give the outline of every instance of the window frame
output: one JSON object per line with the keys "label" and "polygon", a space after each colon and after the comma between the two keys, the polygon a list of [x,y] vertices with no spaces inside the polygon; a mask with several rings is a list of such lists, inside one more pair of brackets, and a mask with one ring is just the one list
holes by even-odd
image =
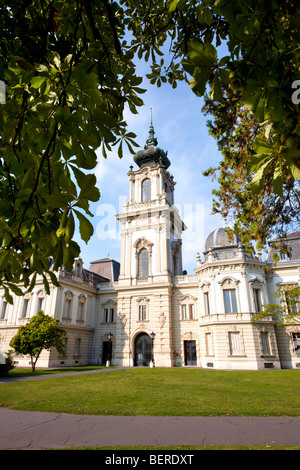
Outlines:
{"label": "window frame", "polygon": [[[144,247],[139,250],[138,255],[138,268],[137,277],[140,279],[144,279],[149,277],[149,254],[148,249]],[[141,258],[142,254],[144,257],[144,253],[145,255],[144,259]]]}
{"label": "window frame", "polygon": [[[239,286],[240,281],[241,280],[230,277],[225,277],[225,278],[218,282],[220,286],[222,292],[223,310],[224,314],[239,313],[241,312],[239,293],[238,284]],[[231,311],[227,311],[226,304],[226,300],[225,298],[224,291],[235,291],[235,300],[236,310],[232,309]],[[231,306],[233,306],[232,299],[231,297],[230,302]]]}
{"label": "window frame", "polygon": [[[260,333],[260,340],[261,346],[262,356],[272,356],[273,354],[272,355],[271,341],[270,332],[266,330],[261,330]],[[267,346],[267,350],[266,348]]]}
{"label": "window frame", "polygon": [[[223,291],[223,297],[224,307],[225,313],[238,313],[237,300],[236,289],[232,288],[224,288]],[[227,297],[228,294],[228,299]]]}
{"label": "window frame", "polygon": [[192,296],[189,293],[178,300],[179,301],[180,315],[180,320],[185,321],[193,321],[197,320],[197,308],[196,306],[197,298]]}
{"label": "window frame", "polygon": [[30,293],[26,293],[24,297],[21,309],[21,314],[20,318],[23,319],[29,318],[30,316],[30,311],[32,296]]}
{"label": "window frame", "polygon": [[147,319],[147,305],[145,304],[141,304],[138,306],[139,310],[139,317],[138,315],[139,320],[137,321],[146,321]]}
{"label": "window frame", "polygon": [[8,302],[4,299],[6,298],[2,298],[1,309],[0,316],[0,320],[5,320],[8,308]]}
{"label": "window frame", "polygon": [[[206,333],[205,331],[205,342],[206,356],[211,357],[215,356],[214,355],[213,338],[213,334],[211,331],[207,331]],[[208,340],[209,337],[209,342]]]}
{"label": "window frame", "polygon": [[143,179],[141,183],[141,202],[147,202],[151,201],[151,189],[152,184],[151,183],[151,179],[148,177],[147,177]]}
{"label": "window frame", "polygon": [[116,312],[117,304],[114,300],[110,299],[105,302],[101,304],[103,309],[103,316],[102,323],[115,323],[116,319]]}
{"label": "window frame", "polygon": [[64,292],[64,299],[63,310],[63,314],[62,318],[65,320],[71,321],[72,319],[73,301],[74,295],[72,291],[70,290],[68,290]]}
{"label": "window frame", "polygon": [[[233,327],[229,327],[227,330],[227,339],[228,353],[228,357],[246,357],[244,341],[243,330],[234,326]],[[234,338],[237,339],[238,337],[238,341],[232,341],[230,340]],[[238,345],[238,348],[235,347]]]}
{"label": "window frame", "polygon": [[150,313],[149,310],[149,305],[150,299],[146,297],[139,297],[137,300],[137,321],[140,322],[148,322]]}

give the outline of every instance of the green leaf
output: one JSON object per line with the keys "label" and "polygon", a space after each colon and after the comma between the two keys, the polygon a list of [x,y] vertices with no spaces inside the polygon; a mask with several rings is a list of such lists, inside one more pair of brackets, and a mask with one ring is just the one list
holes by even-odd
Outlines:
{"label": "green leaf", "polygon": [[169,12],[172,12],[176,10],[177,6],[177,5],[179,2],[179,0],[171,0],[168,5],[168,8]]}
{"label": "green leaf", "polygon": [[266,154],[253,154],[249,159],[247,167],[248,167],[249,174],[250,173],[257,170],[265,161],[266,160],[270,158],[270,155]]}
{"label": "green leaf", "polygon": [[272,186],[273,188],[275,193],[282,197],[283,197],[283,173],[281,168],[280,165],[277,165],[274,171],[274,173],[272,182]]}
{"label": "green leaf", "polygon": [[296,165],[292,164],[291,163],[290,168],[293,178],[295,178],[296,180],[300,180],[300,167],[299,169]]}
{"label": "green leaf", "polygon": [[200,5],[197,9],[197,13],[198,21],[201,23],[205,23],[209,26],[210,26],[213,20],[213,13],[209,7],[202,5]]}
{"label": "green leaf", "polygon": [[13,298],[9,292],[9,289],[4,285],[3,284],[4,292],[4,296],[6,300],[9,304],[13,305]]}
{"label": "green leaf", "polygon": [[222,94],[221,81],[219,75],[216,73],[214,76],[212,83],[211,88],[210,96],[212,100],[220,102],[222,99]]}
{"label": "green leaf", "polygon": [[272,154],[274,150],[270,142],[262,137],[257,137],[255,140],[254,145],[254,149],[257,154],[266,154],[270,155]]}
{"label": "green leaf", "polygon": [[74,234],[75,226],[74,217],[72,212],[71,212],[68,218],[65,229],[65,238],[66,242],[69,242],[72,238]]}
{"label": "green leaf", "polygon": [[96,182],[96,178],[95,175],[89,175],[85,175],[83,180],[82,181],[81,189],[78,200],[79,199],[86,199],[91,201],[96,202],[98,201],[100,197],[100,193],[99,189],[95,186]]}
{"label": "green leaf", "polygon": [[15,295],[19,296],[22,296],[23,295],[23,291],[19,287],[14,284],[7,282],[7,287],[8,285],[10,289]]}
{"label": "green leaf", "polygon": [[60,287],[60,283],[58,281],[56,276],[52,271],[48,271],[48,274],[50,278],[53,285],[57,287]]}
{"label": "green leaf", "polygon": [[267,171],[271,163],[271,161],[269,161],[265,163],[256,171],[250,183],[250,187],[251,191],[255,194],[258,194],[259,192],[262,188]]}
{"label": "green leaf", "polygon": [[35,285],[37,273],[34,273],[30,282],[30,284],[27,290],[27,292],[31,292],[33,289]]}
{"label": "green leaf", "polygon": [[89,220],[80,212],[74,209],[74,211],[79,221],[79,227],[81,238],[87,243],[93,234],[94,230],[93,226]]}
{"label": "green leaf", "polygon": [[45,274],[43,273],[42,273],[44,288],[45,286],[45,290],[48,296],[49,294],[50,296],[50,288],[48,280]]}
{"label": "green leaf", "polygon": [[37,76],[32,78],[30,86],[33,88],[37,89],[43,84],[47,77],[45,76]]}
{"label": "green leaf", "polygon": [[210,43],[204,44],[197,41],[191,41],[189,44],[188,57],[195,65],[205,67],[209,67],[216,66],[218,62],[217,55],[217,51],[215,47]]}

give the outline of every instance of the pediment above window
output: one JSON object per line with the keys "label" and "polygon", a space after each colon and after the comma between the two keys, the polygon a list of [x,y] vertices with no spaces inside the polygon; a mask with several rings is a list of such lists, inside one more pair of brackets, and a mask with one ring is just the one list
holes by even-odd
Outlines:
{"label": "pediment above window", "polygon": [[193,302],[197,301],[197,297],[193,297],[192,295],[188,294],[184,296],[178,299],[178,300],[180,304],[183,303],[195,303]]}

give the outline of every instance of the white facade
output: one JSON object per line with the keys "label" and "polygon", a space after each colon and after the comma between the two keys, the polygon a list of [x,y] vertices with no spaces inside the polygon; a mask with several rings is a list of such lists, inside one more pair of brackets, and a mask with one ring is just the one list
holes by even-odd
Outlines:
{"label": "white facade", "polygon": [[[300,325],[276,326],[270,317],[256,324],[250,321],[261,306],[275,301],[273,295],[279,286],[299,285],[300,267],[300,233],[292,234],[289,239],[292,245],[292,257],[273,264],[268,260],[263,262],[259,256],[248,256],[237,240],[228,243],[225,228],[218,228],[208,236],[202,261],[197,255],[194,275],[183,275],[182,270],[181,235],[185,227],[173,205],[175,184],[168,170],[170,163],[166,153],[159,148],[151,125],[149,138],[144,149],[136,154],[134,159],[139,169],[129,172],[129,197],[117,219],[121,225],[121,244],[120,263],[108,258],[93,262],[88,270],[84,269],[80,259],[75,261],[73,273],[69,273],[62,268],[59,273],[60,288],[51,287],[50,295],[46,295],[40,279],[33,291],[23,297],[14,297],[14,306],[8,305],[0,292],[0,355],[11,349],[9,343],[19,327],[40,309],[58,319],[67,333],[65,355],[60,357],[56,351],[44,351],[38,363],[39,367],[50,367],[103,364],[108,360],[114,365],[167,367],[180,366],[226,369],[300,368]],[[18,365],[29,366],[29,358],[16,355],[15,360]]]}

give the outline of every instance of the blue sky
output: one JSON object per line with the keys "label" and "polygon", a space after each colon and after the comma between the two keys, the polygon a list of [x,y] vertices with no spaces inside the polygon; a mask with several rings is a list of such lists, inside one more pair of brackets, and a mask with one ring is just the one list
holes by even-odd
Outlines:
{"label": "blue sky", "polygon": [[[202,175],[203,171],[217,164],[221,158],[216,142],[208,133],[206,120],[201,111],[203,100],[195,95],[186,83],[179,83],[177,88],[173,89],[169,84],[163,84],[159,89],[154,85],[149,84],[145,76],[148,71],[147,66],[141,63],[139,67],[139,74],[145,78],[141,87],[146,88],[147,92],[142,97],[145,106],[140,107],[138,116],[126,111],[124,118],[128,124],[128,129],[137,135],[136,141],[142,149],[148,137],[152,109],[153,123],[158,145],[167,151],[171,164],[169,171],[174,177],[175,185],[175,204],[188,228],[183,234],[183,268],[192,275],[196,266],[197,251],[202,255],[206,238],[213,229],[225,224],[218,215],[211,215],[212,205],[212,189],[217,186],[211,179]],[[95,215],[91,220],[96,231],[87,245],[80,240],[81,256],[87,269],[90,262],[108,256],[120,262],[120,227],[115,215],[121,212],[123,201],[129,197],[129,182],[127,173],[131,164],[138,170],[129,151],[125,151],[123,159],[119,159],[116,148],[105,161],[100,150],[98,153],[99,159],[95,172],[101,195],[99,202],[91,205],[91,212]]]}

